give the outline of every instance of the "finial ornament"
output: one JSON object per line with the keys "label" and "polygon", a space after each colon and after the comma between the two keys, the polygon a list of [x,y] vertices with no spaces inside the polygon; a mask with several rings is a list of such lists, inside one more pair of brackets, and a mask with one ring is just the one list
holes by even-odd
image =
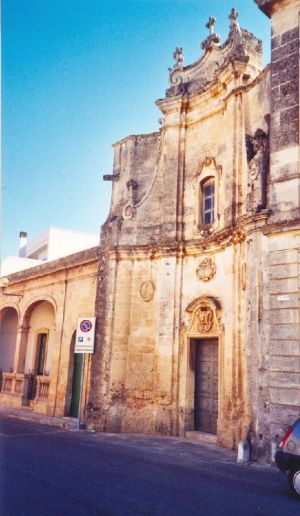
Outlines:
{"label": "finial ornament", "polygon": [[216,18],[211,16],[210,15],[208,22],[207,21],[206,26],[209,30],[209,34],[211,35],[215,33],[214,29],[214,25],[216,21]]}
{"label": "finial ornament", "polygon": [[176,47],[175,51],[173,53],[173,57],[175,61],[174,67],[172,68],[182,68],[183,66],[184,60],[183,55],[183,51],[182,47]]}
{"label": "finial ornament", "polygon": [[238,25],[237,19],[238,17],[238,11],[234,8],[232,8],[231,11],[230,15],[228,17],[230,21],[230,29],[232,29]]}
{"label": "finial ornament", "polygon": [[201,44],[201,48],[207,51],[213,47],[219,44],[221,40],[220,36],[217,34],[215,32],[214,26],[216,21],[216,17],[210,16],[208,22],[206,23],[206,27],[207,27],[209,31],[209,35],[208,36]]}

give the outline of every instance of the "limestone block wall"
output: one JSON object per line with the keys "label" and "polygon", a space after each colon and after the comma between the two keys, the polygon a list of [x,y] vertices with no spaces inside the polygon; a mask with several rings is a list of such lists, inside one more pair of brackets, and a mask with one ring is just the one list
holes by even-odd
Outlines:
{"label": "limestone block wall", "polygon": [[272,219],[278,221],[288,220],[299,217],[299,102],[299,23],[300,1],[278,3],[272,15],[271,92],[271,112],[270,169],[270,181],[269,188],[270,206],[273,211]]}
{"label": "limestone block wall", "polygon": [[299,416],[300,398],[299,382],[300,366],[300,321],[299,280],[300,276],[299,261],[299,232],[291,229],[284,232],[276,232],[272,234],[271,230],[265,230],[263,234],[252,235],[248,242],[249,256],[247,283],[247,302],[246,349],[250,410],[248,437],[252,442],[254,453],[253,458],[270,457],[272,450],[272,443],[278,443],[288,426]]}
{"label": "limestone block wall", "polygon": [[266,272],[265,279],[268,283],[264,296],[266,308],[265,318],[266,332],[264,339],[264,346],[267,352],[269,363],[269,415],[268,415],[271,438],[275,438],[277,434],[281,437],[287,426],[299,417],[300,403],[300,303],[299,295],[300,288],[300,232],[292,230],[282,234],[269,235],[268,242],[268,253],[265,258]]}
{"label": "limestone block wall", "polygon": [[106,367],[108,387],[106,392],[98,392],[101,406],[106,408],[103,426],[106,431],[115,431],[171,434],[170,408],[173,402],[172,393],[174,388],[172,375],[174,331],[174,295],[176,295],[174,267],[176,267],[176,257],[169,256],[166,258],[145,256],[134,256],[129,257],[122,256],[115,264],[114,296],[112,300],[110,326],[110,342],[107,346],[110,350],[110,356]]}

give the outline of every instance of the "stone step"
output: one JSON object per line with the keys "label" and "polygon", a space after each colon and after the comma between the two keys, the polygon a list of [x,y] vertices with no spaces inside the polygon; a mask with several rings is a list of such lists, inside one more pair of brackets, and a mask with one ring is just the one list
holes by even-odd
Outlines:
{"label": "stone step", "polygon": [[205,432],[197,431],[186,431],[185,433],[185,437],[189,439],[196,440],[200,442],[203,442],[212,444],[216,444],[217,442],[217,435],[215,434]]}

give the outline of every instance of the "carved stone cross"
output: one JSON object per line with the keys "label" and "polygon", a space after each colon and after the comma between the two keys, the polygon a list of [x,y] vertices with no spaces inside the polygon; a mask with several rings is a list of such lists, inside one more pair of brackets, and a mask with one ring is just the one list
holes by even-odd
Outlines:
{"label": "carved stone cross", "polygon": [[214,25],[216,21],[216,19],[214,17],[210,16],[208,22],[207,21],[206,26],[209,30],[209,33],[212,34],[214,34],[215,30],[214,32]]}

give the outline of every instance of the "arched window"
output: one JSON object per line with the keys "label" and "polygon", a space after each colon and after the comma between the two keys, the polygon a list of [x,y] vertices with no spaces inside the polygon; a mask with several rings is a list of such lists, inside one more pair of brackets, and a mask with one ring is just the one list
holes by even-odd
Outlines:
{"label": "arched window", "polygon": [[202,164],[194,177],[194,184],[193,184],[195,193],[194,200],[195,200],[194,235],[199,234],[203,237],[210,235],[218,229],[223,223],[222,213],[223,205],[220,193],[222,166],[216,163],[215,157],[206,157]]}
{"label": "arched window", "polygon": [[214,223],[215,219],[215,179],[210,177],[204,181],[201,185],[201,208],[200,206],[201,212],[201,219],[203,225],[209,225]]}

